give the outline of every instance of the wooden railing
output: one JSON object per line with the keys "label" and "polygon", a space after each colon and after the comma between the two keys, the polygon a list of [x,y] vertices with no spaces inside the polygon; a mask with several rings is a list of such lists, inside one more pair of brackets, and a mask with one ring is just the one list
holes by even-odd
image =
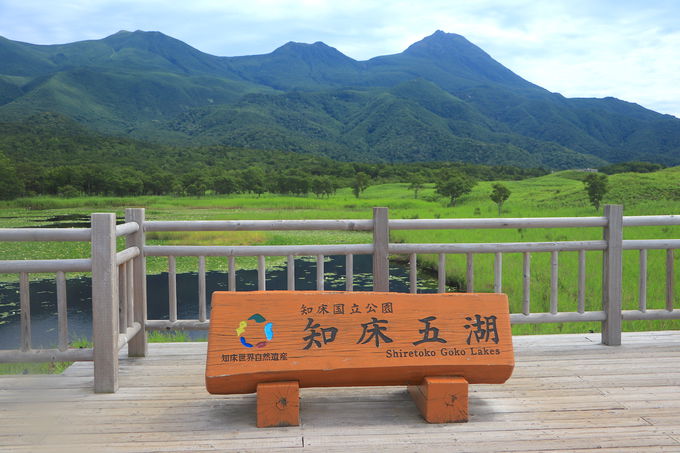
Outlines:
{"label": "wooden railing", "polygon": [[[127,344],[129,356],[145,356],[147,352],[146,331],[176,329],[205,330],[209,325],[206,291],[206,257],[226,257],[228,267],[226,275],[229,291],[236,291],[236,257],[257,257],[258,290],[267,290],[265,257],[284,257],[287,264],[287,289],[295,290],[295,256],[311,256],[316,258],[316,289],[324,290],[324,258],[330,255],[345,255],[346,291],[353,291],[353,255],[373,255],[373,291],[390,291],[389,255],[404,255],[408,256],[410,293],[417,293],[417,260],[419,254],[437,254],[438,292],[446,292],[446,257],[452,253],[466,258],[466,292],[475,291],[474,261],[477,254],[491,254],[494,258],[494,292],[503,292],[503,254],[522,253],[522,311],[510,314],[512,323],[602,322],[602,343],[609,345],[620,345],[622,321],[646,319],[680,319],[680,311],[674,307],[674,250],[680,248],[680,239],[623,240],[623,227],[680,225],[680,215],[623,217],[622,206],[608,205],[602,217],[567,218],[468,219],[388,219],[388,208],[373,208],[373,219],[361,220],[196,221],[145,221],[145,209],[126,209],[126,224],[116,226],[114,214],[92,214],[92,229],[0,229],[0,241],[91,241],[92,254],[90,259],[60,260],[0,261],[0,273],[16,273],[20,275],[20,287],[22,335],[20,351],[0,351],[0,362],[69,360],[95,360],[95,391],[109,392],[117,390],[118,351]],[[372,243],[363,244],[270,246],[146,246],[146,232],[189,231],[287,231],[291,230],[315,231],[324,230],[372,232]],[[409,230],[506,229],[553,228],[602,228],[602,240],[576,241],[497,243],[393,243],[389,241],[391,231]],[[31,350],[30,334],[29,275],[33,272],[56,272],[59,334],[59,349]],[[94,348],[69,350],[66,317],[66,272],[92,271],[93,331]],[[150,256],[168,257],[168,320],[147,320],[146,287],[146,259]],[[177,319],[176,257],[198,256],[198,319]],[[651,249],[666,250],[666,266],[665,309],[647,309],[647,251]],[[549,312],[533,312],[531,305],[531,262],[533,253],[550,253]],[[576,311],[559,310],[565,303],[559,300],[559,259],[562,252],[578,252]],[[622,310],[622,266],[624,250],[639,250],[638,310]],[[586,311],[586,252],[603,251],[601,309]],[[118,236],[126,236],[126,248],[119,252],[115,249]]]}

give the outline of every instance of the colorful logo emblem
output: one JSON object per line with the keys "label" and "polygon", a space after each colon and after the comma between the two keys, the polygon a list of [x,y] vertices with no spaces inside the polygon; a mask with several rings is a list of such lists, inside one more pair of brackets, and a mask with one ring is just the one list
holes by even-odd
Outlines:
{"label": "colorful logo emblem", "polygon": [[[256,348],[264,348],[273,338],[273,322],[267,322],[263,316],[259,314],[254,314],[245,321],[241,321],[236,331],[242,345],[249,348],[255,347]],[[264,324],[263,329],[266,340],[258,342],[254,345],[248,342],[245,337],[246,329],[250,320],[252,320],[259,324]]]}

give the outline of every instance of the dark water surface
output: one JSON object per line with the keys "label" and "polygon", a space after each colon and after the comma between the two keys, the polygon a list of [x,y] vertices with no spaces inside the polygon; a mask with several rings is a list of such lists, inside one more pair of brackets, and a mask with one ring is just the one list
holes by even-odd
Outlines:
{"label": "dark water surface", "polygon": [[[32,348],[53,348],[58,342],[56,294],[55,279],[31,281],[30,285]],[[67,279],[67,297],[69,336],[71,341],[83,338],[91,339],[91,279],[87,277]],[[13,283],[0,283],[0,349],[17,349],[20,345],[19,282]],[[198,319],[198,273],[193,273],[177,274],[178,319]],[[168,319],[168,273],[147,276],[148,319]],[[324,263],[325,275],[324,290],[345,290],[345,256],[330,256]],[[372,291],[372,259],[370,255],[355,255],[354,264],[354,291]],[[316,259],[302,259],[295,260],[295,272],[296,290],[316,290]],[[408,266],[400,263],[390,263],[390,291],[408,292]],[[211,292],[228,290],[226,272],[211,271],[206,273],[206,287],[209,310]],[[268,290],[287,290],[287,272],[285,266],[268,269],[266,284]],[[257,270],[237,270],[236,275],[236,291],[251,291],[257,289]],[[437,282],[419,275],[419,292],[436,292]],[[193,338],[205,338],[208,332],[202,331],[187,332]]]}

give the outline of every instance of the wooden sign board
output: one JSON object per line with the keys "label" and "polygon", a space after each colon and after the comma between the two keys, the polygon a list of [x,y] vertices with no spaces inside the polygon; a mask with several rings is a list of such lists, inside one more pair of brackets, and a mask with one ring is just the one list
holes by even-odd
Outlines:
{"label": "wooden sign board", "polygon": [[514,366],[514,358],[507,297],[503,294],[429,294],[271,291],[267,292],[213,292],[206,369],[206,384],[208,392],[217,394],[254,393],[259,382],[298,381],[300,387],[394,385],[419,385],[425,377],[459,376],[471,383],[503,383],[510,377]]}

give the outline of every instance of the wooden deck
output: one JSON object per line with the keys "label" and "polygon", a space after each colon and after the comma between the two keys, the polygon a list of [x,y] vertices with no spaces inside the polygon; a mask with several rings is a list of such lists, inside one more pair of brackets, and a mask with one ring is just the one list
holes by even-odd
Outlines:
{"label": "wooden deck", "polygon": [[680,332],[624,333],[622,347],[607,347],[599,345],[599,334],[515,337],[516,367],[513,377],[504,385],[471,385],[469,424],[429,425],[422,420],[404,388],[304,389],[301,394],[301,427],[259,429],[255,427],[255,395],[214,396],[206,393],[204,383],[205,343],[150,344],[148,359],[121,359],[120,390],[115,394],[93,394],[92,363],[78,363],[59,376],[0,376],[0,451],[36,452],[73,451],[102,452],[145,451],[274,451],[296,449],[325,452],[421,451],[425,452],[560,451],[628,451],[633,452],[680,451]]}

